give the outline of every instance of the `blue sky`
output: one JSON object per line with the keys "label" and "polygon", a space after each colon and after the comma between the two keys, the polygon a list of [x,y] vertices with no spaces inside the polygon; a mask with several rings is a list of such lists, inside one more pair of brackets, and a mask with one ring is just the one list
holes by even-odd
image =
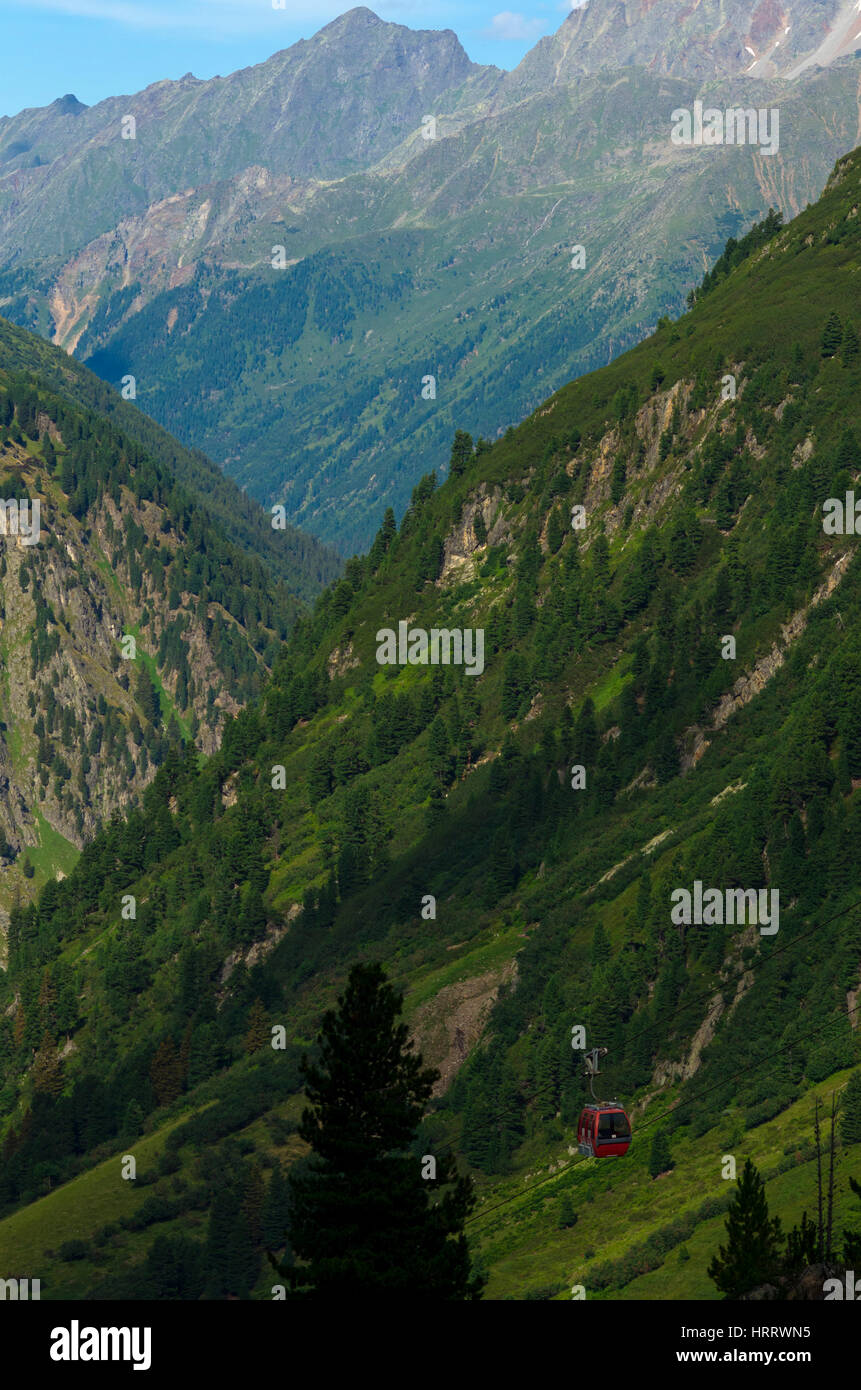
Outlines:
{"label": "blue sky", "polygon": [[[88,106],[109,95],[131,93],[163,78],[179,78],[189,71],[203,79],[264,60],[272,53],[312,34],[354,5],[347,0],[283,0],[284,8],[273,9],[273,0],[0,0],[0,115],[11,115],[27,106],[41,106],[70,91]],[[454,29],[472,60],[512,69],[540,36],[555,32],[572,6],[572,0],[508,0],[495,0],[373,0],[367,5],[382,18],[418,29]]]}

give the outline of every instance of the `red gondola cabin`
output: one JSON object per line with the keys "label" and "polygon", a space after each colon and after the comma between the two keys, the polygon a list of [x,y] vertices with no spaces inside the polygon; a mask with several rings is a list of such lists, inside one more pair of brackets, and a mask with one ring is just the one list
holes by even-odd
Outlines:
{"label": "red gondola cabin", "polygon": [[621,1156],[627,1152],[631,1141],[631,1126],[624,1109],[616,1102],[587,1104],[580,1115],[577,1136],[579,1153],[590,1157]]}

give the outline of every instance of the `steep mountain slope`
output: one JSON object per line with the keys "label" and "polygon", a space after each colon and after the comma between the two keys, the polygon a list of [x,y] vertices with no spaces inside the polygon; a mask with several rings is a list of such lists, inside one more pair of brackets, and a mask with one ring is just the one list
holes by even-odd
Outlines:
{"label": "steep mountain slope", "polygon": [[[54,392],[37,370],[43,358],[68,360],[29,335],[0,325],[18,350],[0,356],[0,750],[0,923],[6,924],[13,896],[26,888],[22,873],[40,887],[53,868],[70,868],[69,849],[82,846],[114,813],[135,802],[174,741],[188,737],[206,754],[217,747],[223,721],[258,693],[277,650],[301,610],[298,601],[262,563],[244,554],[166,466],[107,417]],[[12,370],[11,362],[29,361],[30,371]],[[90,375],[69,363],[68,377]],[[133,406],[124,406],[123,419],[134,416]],[[91,377],[98,394],[111,394]]]}
{"label": "steep mountain slope", "polygon": [[94,412],[115,424],[119,431],[135,442],[176,479],[218,522],[224,534],[252,559],[263,561],[271,574],[303,601],[316,597],[322,587],[336,577],[341,567],[335,552],[294,527],[273,528],[271,515],[245,494],[200,451],[184,447],[164,429],[84,367],[33,335],[0,318],[0,364],[8,371],[34,374],[55,393],[73,406]]}
{"label": "steep mountain slope", "polygon": [[[290,518],[347,554],[370,543],[382,507],[404,511],[422,465],[443,468],[455,427],[494,438],[572,376],[603,364],[674,312],[730,236],[777,205],[789,218],[819,194],[834,160],[855,144],[859,126],[858,61],[808,67],[792,82],[779,63],[741,64],[746,43],[764,55],[780,29],[794,61],[812,52],[838,8],[787,0],[783,7],[696,4],[678,21],[677,6],[593,2],[573,14],[510,75],[470,65],[450,31],[413,33],[358,9],[256,68],[206,83],[165,83],[82,112],[70,101],[0,126],[0,311],[73,351],[113,384],[135,375],[140,405],[187,444],[199,446],[265,504],[284,502]],[[742,106],[780,114],[777,147],[683,147],[671,142],[672,112],[701,100],[722,110]],[[137,115],[136,139],[121,139],[122,114]],[[86,216],[68,216],[87,182]],[[583,246],[585,265],[573,267],[575,246]]]}
{"label": "steep mountain slope", "polygon": [[721,76],[791,77],[813,62],[824,67],[861,47],[861,22],[855,0],[758,0],[695,0],[682,8],[673,0],[593,0],[572,10],[556,34],[542,39],[502,84],[497,100],[506,101],[599,72],[631,65],[642,66],[656,73],[705,79]]}
{"label": "steep mountain slope", "polygon": [[[555,1297],[575,1282],[602,1296],[624,1296],[642,1278],[646,1296],[679,1296],[679,1243],[689,1252],[681,1292],[709,1297],[705,1268],[729,1193],[721,1156],[754,1152],[787,1223],[813,1191],[808,1136],[812,1089],[831,1090],[860,1059],[861,924],[852,870],[861,812],[861,633],[857,537],[823,523],[861,474],[858,332],[846,312],[858,300],[861,151],[839,162],[822,199],[783,229],[775,216],[726,248],[685,315],[607,367],[568,385],[492,447],[458,434],[444,486],[425,476],[399,529],[388,514],[367,559],[356,559],[290,636],[259,705],[242,711],[207,764],[175,751],[145,794],[143,814],[109,826],[84,852],[69,878],[11,917],[9,967],[0,996],[4,1131],[0,1252],[27,1249],[46,1296],[183,1297],[271,1294],[260,1247],[279,1244],[284,1221],[279,1163],[298,1157],[299,1057],[353,960],[379,958],[406,992],[407,1019],[442,1078],[416,1154],[452,1143],[474,1171],[483,1199],[471,1228],[497,1297]],[[635,1119],[632,1150],[616,1164],[575,1166],[575,1120],[585,1092],[570,1046],[573,1027],[610,1049],[604,1085],[625,1099]],[[384,663],[386,632],[483,631],[482,657],[471,666]],[[672,905],[695,886],[766,894],[769,922],[681,921]],[[120,1197],[116,1156],[140,1147],[146,1199]],[[647,1178],[650,1140],[659,1130],[671,1141],[677,1169],[669,1181]],[[838,1221],[848,1218],[846,1182],[859,1150],[847,1139],[838,1192]],[[286,1046],[268,1047],[271,1025],[284,1025]],[[563,1193],[575,1204],[576,1225],[558,1209]]]}

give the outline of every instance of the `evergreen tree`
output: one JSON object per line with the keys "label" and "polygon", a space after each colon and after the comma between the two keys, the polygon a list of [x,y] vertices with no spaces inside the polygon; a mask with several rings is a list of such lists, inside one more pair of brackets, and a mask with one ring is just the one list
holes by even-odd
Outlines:
{"label": "evergreen tree", "polygon": [[601,966],[611,958],[611,949],[609,940],[600,920],[595,927],[592,940],[591,964],[593,970]]}
{"label": "evergreen tree", "polygon": [[451,768],[451,755],[445,722],[438,714],[431,724],[429,733],[428,754],[430,769],[433,774],[441,784],[445,784],[449,779]]}
{"label": "evergreen tree", "polygon": [[853,473],[857,472],[861,466],[861,445],[852,430],[847,428],[842,433],[837,449],[835,462],[838,469],[847,469]]}
{"label": "evergreen tree", "polygon": [[158,1105],[168,1105],[180,1095],[182,1090],[182,1077],[180,1060],[172,1039],[166,1036],[156,1050],[150,1069],[150,1077]]}
{"label": "evergreen tree", "polygon": [[859,340],[854,326],[851,322],[847,324],[843,337],[841,349],[841,357],[844,365],[849,366],[856,360],[859,350]]}
{"label": "evergreen tree", "polygon": [[346,843],[341,849],[338,859],[337,873],[340,896],[343,900],[348,897],[364,884],[365,880],[360,852],[352,843]]}
{"label": "evergreen tree", "polygon": [[788,897],[795,897],[803,888],[806,875],[806,842],[803,823],[797,812],[791,818],[787,830],[785,843],[779,857],[778,880]]}
{"label": "evergreen tree", "polygon": [[843,1145],[847,1146],[861,1142],[861,1068],[856,1068],[852,1073],[843,1094],[841,1107],[840,1136]]}
{"label": "evergreen tree", "polygon": [[155,728],[161,723],[161,709],[159,693],[154,686],[144,662],[140,661],[137,668],[134,693],[136,702],[140,707],[145,717]]}
{"label": "evergreen tree", "polygon": [[861,689],[854,688],[849,695],[845,715],[841,722],[842,744],[846,759],[847,769],[850,778],[861,777]]}
{"label": "evergreen tree", "polygon": [[40,1025],[46,1030],[50,1030],[56,1025],[55,1012],[56,992],[52,985],[49,971],[47,967],[43,972],[40,984],[38,1000]]}
{"label": "evergreen tree", "polygon": [[257,1163],[252,1163],[246,1177],[241,1206],[241,1210],[246,1220],[253,1245],[258,1249],[262,1239],[262,1211],[266,1190],[261,1171]]}
{"label": "evergreen tree", "polygon": [[237,934],[240,940],[249,943],[259,938],[265,933],[267,920],[265,904],[260,889],[251,883],[244,883],[240,893],[239,924]]}
{"label": "evergreen tree", "polygon": [[508,657],[504,668],[501,698],[501,710],[504,720],[514,720],[519,712],[524,692],[526,681],[522,658],[516,653],[511,653]]}
{"label": "evergreen tree", "polygon": [[551,554],[556,554],[560,548],[567,533],[563,510],[557,505],[551,511],[547,525],[546,537],[548,549]]}
{"label": "evergreen tree", "polygon": [[264,1198],[261,1213],[261,1240],[265,1249],[275,1251],[284,1248],[289,1220],[289,1185],[280,1164],[276,1161]]}
{"label": "evergreen tree", "polygon": [[660,1174],[669,1170],[674,1166],[674,1161],[671,1156],[669,1141],[665,1132],[661,1130],[656,1133],[653,1139],[650,1151],[649,1164],[649,1171],[653,1180]]}
{"label": "evergreen tree", "polygon": [[779,1218],[770,1218],[764,1183],[752,1161],[748,1158],[729,1209],[726,1224],[727,1242],[709,1264],[708,1275],[726,1297],[734,1298],[772,1279],[780,1266],[781,1223]]}
{"label": "evergreen tree", "polygon": [[474,1202],[469,1179],[459,1176],[452,1156],[436,1158],[436,1177],[422,1176],[424,1160],[409,1151],[436,1078],[410,1046],[408,1026],[398,1021],[402,1006],[379,964],[359,964],[352,969],[337,1009],[326,1013],[318,1040],[319,1062],[303,1061],[308,1103],[298,1131],[314,1152],[303,1167],[290,1169],[290,1242],[296,1261],[282,1270],[293,1296],[460,1299],[479,1298],[482,1280],[471,1274],[469,1252],[462,1225]]}
{"label": "evergreen tree", "polygon": [[843,330],[840,318],[833,310],[827,320],[824,327],[821,340],[821,353],[824,358],[830,358],[834,356],[840,347],[843,337]]}
{"label": "evergreen tree", "polygon": [[246,1053],[251,1054],[264,1048],[270,1040],[270,1027],[267,1012],[260,998],[255,998],[249,1014],[248,1027],[244,1040],[244,1046]]}
{"label": "evergreen tree", "polygon": [[560,1202],[557,1224],[560,1229],[565,1229],[573,1227],[577,1221],[577,1215],[571,1195],[566,1193],[563,1196]]}
{"label": "evergreen tree", "polygon": [[702,527],[693,508],[686,508],[680,515],[670,530],[669,543],[669,553],[673,569],[680,574],[687,574],[693,567],[698,557],[702,541]]}
{"label": "evergreen tree", "polygon": [[488,855],[484,886],[484,900],[487,907],[493,906],[513,888],[517,880],[518,872],[516,847],[511,834],[505,827],[500,827],[493,834]]}
{"label": "evergreen tree", "polygon": [[462,475],[468,463],[473,456],[473,442],[471,436],[465,431],[457,430],[455,436],[452,447],[449,464],[449,476],[453,478]]}
{"label": "evergreen tree", "polygon": [[808,1217],[804,1210],[800,1225],[792,1229],[787,1236],[783,1266],[786,1273],[790,1275],[798,1274],[809,1265],[816,1263],[819,1257],[819,1238],[817,1224]]}
{"label": "evergreen tree", "polygon": [[127,1106],[121,1132],[130,1139],[136,1138],[143,1131],[144,1114],[138,1100],[132,1099]]}
{"label": "evergreen tree", "polygon": [[62,1063],[57,1053],[56,1043],[50,1032],[46,1030],[43,1035],[39,1049],[34,1060],[33,1069],[33,1084],[35,1090],[56,1099],[63,1091],[63,1072]]}
{"label": "evergreen tree", "polygon": [[217,1194],[211,1207],[205,1248],[206,1294],[209,1298],[235,1297],[247,1299],[259,1271],[260,1259],[254,1247],[248,1220],[243,1210],[240,1192],[229,1186]]}
{"label": "evergreen tree", "polygon": [[678,746],[671,730],[666,728],[658,739],[654,757],[654,770],[659,783],[663,785],[678,775],[680,763]]}
{"label": "evergreen tree", "polygon": [[504,1047],[497,1043],[475,1059],[468,1082],[462,1137],[463,1151],[472,1163],[487,1173],[501,1173],[509,1170],[511,1154],[523,1137],[522,1102],[515,1073],[506,1058]]}
{"label": "evergreen tree", "polygon": [[438,830],[448,820],[448,810],[443,789],[436,783],[432,788],[428,797],[427,816],[427,829],[432,833]]}
{"label": "evergreen tree", "polygon": [[583,705],[577,720],[574,733],[574,754],[571,759],[587,768],[587,772],[592,767],[598,750],[599,742],[599,735],[595,715],[594,704],[591,697],[587,697]]}
{"label": "evergreen tree", "polygon": [[383,522],[371,548],[368,559],[370,568],[375,573],[381,562],[391,545],[397,533],[394,510],[390,507],[385,510]]}
{"label": "evergreen tree", "polygon": [[487,1054],[482,1053],[474,1058],[468,1081],[465,1076],[466,1095],[463,1107],[463,1124],[461,1138],[462,1151],[472,1165],[489,1171],[487,1164],[489,1152],[492,1143],[495,1116],[493,1098],[489,1092],[488,1081],[489,1064]]}
{"label": "evergreen tree", "polygon": [[718,529],[725,531],[732,530],[734,523],[734,511],[732,492],[728,477],[725,476],[721,481],[715,494],[714,502],[715,522]]}
{"label": "evergreen tree", "polygon": [[183,1234],[170,1235],[158,1234],[150,1247],[144,1267],[146,1277],[151,1286],[153,1297],[160,1300],[198,1300],[203,1290],[203,1248],[200,1243]]}
{"label": "evergreen tree", "polygon": [[555,1115],[558,1109],[560,1060],[558,1041],[553,1035],[547,1035],[538,1046],[534,1070],[534,1079],[536,1091],[535,1104],[536,1112],[545,1119]]}

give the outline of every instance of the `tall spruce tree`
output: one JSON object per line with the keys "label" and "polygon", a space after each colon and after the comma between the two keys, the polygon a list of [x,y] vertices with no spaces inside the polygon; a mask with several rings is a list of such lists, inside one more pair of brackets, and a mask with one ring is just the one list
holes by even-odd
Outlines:
{"label": "tall spruce tree", "polygon": [[823,357],[829,358],[834,356],[842,343],[843,335],[843,328],[839,317],[836,312],[832,312],[826,321],[821,338],[821,352]]}
{"label": "tall spruce tree", "polygon": [[817,1225],[804,1210],[800,1225],[793,1228],[787,1235],[786,1248],[784,1259],[784,1270],[790,1275],[797,1275],[805,1268],[815,1263],[819,1256],[819,1235]]}
{"label": "tall spruce tree", "polygon": [[244,1050],[249,1054],[260,1050],[270,1042],[270,1028],[268,1014],[260,998],[255,998],[249,1013],[247,1030],[244,1040]]}
{"label": "tall spruce tree", "polygon": [[211,1207],[204,1253],[204,1263],[206,1278],[205,1296],[215,1299],[229,1297],[248,1298],[260,1268],[260,1257],[254,1246],[248,1219],[242,1208],[242,1196],[235,1187],[226,1187],[216,1195]]}
{"label": "tall spruce tree", "polygon": [[378,963],[355,965],[335,1011],[326,1012],[318,1040],[319,1061],[303,1060],[308,1105],[298,1131],[313,1151],[308,1160],[291,1169],[289,1239],[294,1262],[278,1270],[285,1277],[290,1297],[430,1298],[442,1300],[479,1299],[484,1280],[470,1272],[470,1252],[462,1226],[474,1202],[470,1179],[458,1175],[452,1156],[436,1158],[434,1166],[410,1149],[437,1076],[412,1049],[407,1026],[398,1021],[402,1004]]}
{"label": "tall spruce tree", "polygon": [[276,1162],[264,1198],[261,1215],[261,1238],[266,1249],[276,1251],[282,1249],[285,1243],[289,1216],[289,1189],[287,1180],[279,1162]]}
{"label": "tall spruce tree", "polygon": [[851,365],[858,356],[859,348],[859,342],[857,333],[853,324],[848,323],[844,332],[841,349],[841,356],[845,365]]}
{"label": "tall spruce tree", "polygon": [[458,430],[455,435],[452,447],[449,463],[449,477],[459,477],[465,470],[468,463],[473,456],[474,448],[470,434],[464,431]]}
{"label": "tall spruce tree", "polygon": [[847,1147],[853,1144],[861,1142],[861,1068],[857,1068],[851,1075],[847,1084],[842,1100],[841,1108],[840,1137],[843,1145]]}
{"label": "tall spruce tree", "polygon": [[728,1211],[726,1226],[728,1240],[709,1264],[707,1274],[727,1298],[734,1298],[775,1277],[780,1268],[782,1238],[780,1218],[770,1218],[763,1180],[753,1162],[748,1158]]}

